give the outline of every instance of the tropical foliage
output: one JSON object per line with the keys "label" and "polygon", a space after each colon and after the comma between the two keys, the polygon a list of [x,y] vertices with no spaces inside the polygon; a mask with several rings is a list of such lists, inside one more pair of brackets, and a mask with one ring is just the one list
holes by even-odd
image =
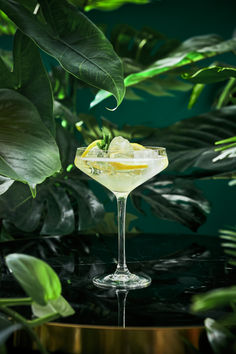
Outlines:
{"label": "tropical foliage", "polygon": [[[0,64],[0,211],[1,227],[0,242],[16,237],[48,235],[64,235],[86,230],[104,230],[104,220],[112,229],[111,218],[104,214],[104,206],[91,189],[88,180],[73,167],[73,162],[76,146],[89,142],[101,136],[101,125],[108,130],[112,136],[122,135],[128,139],[150,144],[162,143],[167,147],[171,166],[160,179],[153,179],[132,193],[131,197],[134,205],[139,212],[145,212],[144,203],[148,204],[155,216],[180,222],[195,232],[204,221],[210,209],[208,201],[194,185],[193,180],[219,177],[230,179],[233,185],[235,181],[235,146],[236,126],[235,122],[236,104],[235,97],[236,87],[235,66],[208,61],[223,53],[236,50],[236,38],[226,40],[215,34],[208,34],[187,39],[182,43],[149,28],[137,30],[125,25],[115,27],[108,41],[105,35],[81,10],[89,11],[94,8],[102,10],[112,10],[128,2],[146,4],[147,0],[105,1],[90,0],[85,3],[79,0],[58,1],[54,0],[0,0],[0,34],[14,36],[12,56],[6,51],[1,51]],[[113,95],[117,108],[123,99],[140,100],[144,92],[156,96],[172,96],[175,91],[190,91],[189,108],[196,104],[206,85],[220,82],[224,84],[215,99],[213,110],[199,116],[186,119],[166,128],[155,128],[125,125],[121,129],[104,118],[98,121],[95,117],[78,111],[76,100],[79,90],[89,87],[95,96],[90,104],[91,108]],[[41,261],[25,255],[13,254],[6,257],[6,264],[30,298],[24,299],[0,299],[1,323],[1,341],[18,328],[29,328],[61,315],[71,315],[73,311],[61,295],[60,281],[50,267]],[[232,304],[234,312],[235,287],[222,289],[195,299],[194,310],[210,309],[214,306]],[[219,353],[219,344],[212,332],[234,340],[232,333],[215,320],[207,319],[205,323],[213,349]],[[29,304],[37,319],[28,322],[10,309],[11,305]],[[222,231],[228,254],[235,256],[235,231]],[[54,58],[57,64],[48,70],[41,58],[41,54]],[[226,322],[235,325],[235,312]],[[20,319],[17,324],[9,321],[8,315]],[[232,265],[236,260],[230,259]]]}
{"label": "tropical foliage", "polygon": [[[43,261],[37,258],[23,254],[12,253],[14,254],[8,254],[5,259],[6,265],[8,269],[19,283],[27,295],[29,297],[7,298],[0,298],[0,328],[2,329],[0,332],[0,347],[3,351],[3,346],[8,337],[15,331],[21,329],[26,330],[34,342],[35,341],[41,353],[46,353],[46,352],[33,330],[33,328],[49,321],[54,320],[60,317],[65,317],[73,315],[74,311],[69,304],[61,294],[61,284],[57,275],[49,265]],[[20,306],[31,306],[31,310],[34,318],[29,320],[12,308],[19,307]]]}
{"label": "tropical foliage", "polygon": [[[91,106],[102,100],[108,95],[114,95],[119,106],[127,88],[126,99],[140,99],[142,91],[158,96],[172,95],[175,90],[189,91],[193,88],[193,95],[196,86],[227,79],[233,75],[234,68],[217,66],[198,69],[196,63],[209,57],[235,49],[236,39],[225,40],[216,35],[207,35],[191,38],[181,43],[149,28],[138,31],[126,25],[115,27],[108,42],[105,36],[78,8],[79,4],[69,4],[65,0],[55,7],[55,0],[37,2],[0,0],[1,13],[4,19],[4,33],[14,33],[13,58],[12,63],[7,52],[3,52],[0,62],[0,88],[1,92],[0,107],[0,142],[2,158],[0,164],[1,181],[0,216],[2,220],[1,240],[22,235],[63,235],[92,228],[104,218],[103,201],[98,199],[89,186],[86,177],[73,167],[74,154],[77,146],[101,137],[101,125],[113,136],[122,135],[130,140],[142,141],[151,144],[162,143],[167,147],[170,161],[169,174],[163,176],[160,183],[155,178],[132,193],[132,202],[139,212],[145,212],[142,201],[150,205],[153,213],[158,217],[179,222],[195,231],[205,221],[210,209],[207,201],[188,179],[230,174],[234,168],[232,160],[219,160],[214,165],[211,160],[218,157],[213,145],[216,140],[229,139],[236,130],[234,119],[235,107],[224,108],[179,122],[170,127],[153,129],[143,126],[133,127],[127,124],[121,130],[104,118],[100,122],[93,116],[78,112],[76,98],[81,89],[86,86],[98,92]],[[40,55],[42,51],[55,58],[59,65],[54,65],[48,74]],[[13,32],[14,23],[19,29]]]}

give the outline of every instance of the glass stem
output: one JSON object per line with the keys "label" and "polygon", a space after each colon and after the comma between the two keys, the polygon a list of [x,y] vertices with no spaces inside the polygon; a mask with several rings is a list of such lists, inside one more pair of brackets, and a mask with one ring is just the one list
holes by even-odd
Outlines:
{"label": "glass stem", "polygon": [[125,320],[126,310],[126,299],[129,291],[127,290],[116,289],[116,294],[118,302],[118,327],[122,327],[125,328],[126,324]]}
{"label": "glass stem", "polygon": [[116,193],[118,214],[118,261],[117,268],[115,274],[118,275],[126,274],[130,274],[126,264],[125,240],[125,223],[126,209],[126,205],[128,194],[124,193]]}

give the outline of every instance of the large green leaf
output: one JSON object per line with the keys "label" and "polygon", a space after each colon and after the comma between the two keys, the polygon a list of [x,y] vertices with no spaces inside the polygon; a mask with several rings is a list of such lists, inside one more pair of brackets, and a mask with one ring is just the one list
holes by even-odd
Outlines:
{"label": "large green leaf", "polygon": [[228,79],[232,77],[236,77],[236,68],[230,67],[215,66],[211,66],[209,67],[203,68],[195,72],[190,74],[186,73],[182,75],[183,78],[189,80],[194,83],[208,84],[223,81]]}
{"label": "large green leaf", "polygon": [[16,86],[19,92],[30,100],[36,107],[42,120],[46,126],[54,135],[55,133],[55,122],[53,116],[53,100],[51,86],[45,69],[41,60],[39,49],[31,39],[18,30],[16,33],[14,40],[14,48],[13,52],[14,60],[14,68],[13,75],[15,76]]}
{"label": "large green leaf", "polygon": [[54,271],[48,264],[41,260],[37,258],[27,255],[23,254],[13,253],[6,256],[6,263],[8,267],[27,294],[29,296],[37,303],[43,306],[47,304],[49,300],[54,300],[59,298],[61,294],[61,284],[59,279],[57,275]]}
{"label": "large green leaf", "polygon": [[80,79],[91,85],[109,92],[116,98],[118,106],[123,98],[125,91],[123,79],[123,73],[121,61],[114,51],[112,46],[101,31],[82,13],[65,2],[59,2],[56,0],[40,0],[39,2],[45,21],[41,21],[39,17],[34,15],[18,2],[11,0],[0,0],[0,7],[8,16],[22,31],[33,39],[37,44],[42,49],[50,55],[56,58],[65,69]]}
{"label": "large green leaf", "polygon": [[[235,50],[236,46],[236,39],[234,38],[226,41],[222,40],[219,36],[215,35],[205,35],[193,37],[185,41],[173,51],[169,53],[166,57],[158,60],[143,70],[139,72],[128,75],[125,79],[125,86],[127,87],[135,85],[143,81],[177,68],[180,68],[198,61],[229,51]],[[92,107],[99,103],[109,96],[107,92],[100,90],[97,94],[94,100],[92,101],[90,106]]]}
{"label": "large green leaf", "polygon": [[144,201],[149,204],[154,215],[162,219],[179,222],[193,231],[195,231],[206,221],[206,215],[210,210],[209,204],[200,191],[194,187],[193,183],[189,180],[163,176],[159,176],[150,181],[149,181],[138,188],[131,193],[131,197],[135,207],[140,211],[144,212],[142,201]]}
{"label": "large green leaf", "polygon": [[33,185],[39,184],[51,175],[60,170],[60,160],[58,148],[54,139],[41,120],[38,112],[33,104],[26,98],[20,94],[12,90],[6,89],[0,89],[0,174],[9,178]]}
{"label": "large green leaf", "polygon": [[185,119],[170,126],[165,128],[158,128],[153,130],[152,136],[144,141],[144,144],[149,145],[147,144],[162,146],[166,146],[170,162],[168,169],[177,172],[187,171],[191,168],[195,168],[205,170],[206,173],[213,174],[226,172],[235,170],[235,159],[223,159],[214,163],[213,160],[218,154],[215,150],[215,141],[224,139],[236,134],[236,106],[228,106],[230,107],[225,107],[220,110],[216,110],[202,115]]}

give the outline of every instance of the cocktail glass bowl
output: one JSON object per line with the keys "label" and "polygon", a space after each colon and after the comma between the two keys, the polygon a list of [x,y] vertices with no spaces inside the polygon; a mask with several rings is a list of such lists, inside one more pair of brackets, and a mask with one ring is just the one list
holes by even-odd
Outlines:
{"label": "cocktail glass bowl", "polygon": [[82,147],[77,149],[76,153],[75,162],[76,167],[95,180],[110,190],[116,196],[118,213],[118,252],[117,267],[114,273],[97,276],[93,279],[93,283],[97,286],[105,288],[130,289],[136,289],[146,287],[151,283],[150,276],[143,274],[134,274],[129,271],[126,263],[125,240],[125,225],[126,205],[127,197],[131,191],[163,170],[168,166],[168,160],[165,147],[145,147],[143,151],[137,154],[133,157],[126,156],[114,151],[110,154],[106,151],[95,149],[86,154],[85,152],[87,148]]}

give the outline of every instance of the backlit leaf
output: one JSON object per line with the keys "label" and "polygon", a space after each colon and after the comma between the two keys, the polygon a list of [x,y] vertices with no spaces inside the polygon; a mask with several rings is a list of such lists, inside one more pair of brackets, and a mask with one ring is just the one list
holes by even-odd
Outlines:
{"label": "backlit leaf", "polygon": [[58,299],[61,293],[61,286],[60,281],[57,275],[54,271],[48,264],[41,260],[37,258],[23,254],[13,253],[6,256],[6,263],[8,267],[27,294],[29,296],[37,303],[41,305],[46,305],[49,300],[53,300]]}

